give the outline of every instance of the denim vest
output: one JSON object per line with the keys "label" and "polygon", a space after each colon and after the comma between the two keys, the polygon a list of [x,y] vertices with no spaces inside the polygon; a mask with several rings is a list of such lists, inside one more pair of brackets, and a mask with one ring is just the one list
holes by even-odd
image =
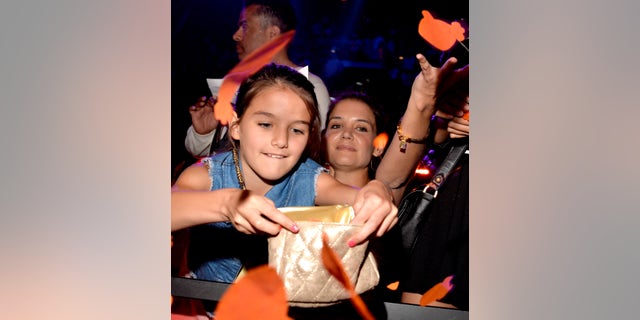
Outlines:
{"label": "denim vest", "polygon": [[[198,279],[232,283],[244,264],[248,268],[268,263],[268,257],[266,236],[258,235],[247,235],[236,230],[230,222],[218,222],[197,226],[191,228],[191,237],[189,251],[189,267]],[[312,159],[307,159],[293,168],[292,173],[270,189],[265,196],[273,201],[276,207],[299,206],[313,206],[315,202],[317,178],[321,172],[328,172]],[[215,190],[223,188],[240,188],[231,152],[223,152],[202,160],[209,168],[209,175],[212,181],[211,190]]]}

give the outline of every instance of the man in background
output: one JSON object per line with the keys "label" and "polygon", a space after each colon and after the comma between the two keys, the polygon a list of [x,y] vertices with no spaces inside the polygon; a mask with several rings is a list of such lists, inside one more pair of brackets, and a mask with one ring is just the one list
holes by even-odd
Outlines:
{"label": "man in background", "polygon": [[[241,60],[264,44],[286,32],[296,28],[296,18],[292,5],[287,1],[249,0],[241,13],[238,23],[238,28],[233,35],[239,59]],[[213,112],[216,97],[209,98],[203,97],[189,108],[192,124],[188,129],[185,141],[186,150],[195,157],[207,156],[224,142],[222,138],[226,132],[226,127],[219,127]],[[324,127],[330,99],[328,91],[322,80],[310,71],[307,76],[314,87],[320,113],[321,123]],[[275,55],[272,61],[278,64],[285,65],[298,70],[303,68],[290,60],[287,53],[288,47],[285,47]]]}

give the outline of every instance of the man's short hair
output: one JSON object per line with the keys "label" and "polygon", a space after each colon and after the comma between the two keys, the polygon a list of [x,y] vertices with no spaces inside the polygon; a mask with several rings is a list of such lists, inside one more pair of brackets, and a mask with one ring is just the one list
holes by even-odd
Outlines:
{"label": "man's short hair", "polygon": [[256,5],[257,9],[255,13],[266,18],[270,24],[278,26],[282,34],[283,33],[296,28],[296,18],[294,9],[290,2],[286,0],[250,0],[246,2],[246,8],[250,5]]}

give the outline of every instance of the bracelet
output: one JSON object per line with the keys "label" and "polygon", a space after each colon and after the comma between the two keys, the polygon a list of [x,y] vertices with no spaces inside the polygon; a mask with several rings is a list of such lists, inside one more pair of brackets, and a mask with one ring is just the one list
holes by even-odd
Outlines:
{"label": "bracelet", "polygon": [[407,147],[407,143],[412,143],[423,144],[427,142],[428,132],[427,130],[427,137],[426,137],[422,139],[414,139],[403,135],[401,128],[401,124],[400,122],[397,126],[397,131],[398,138],[400,142],[400,151],[404,153],[405,152],[406,152]]}

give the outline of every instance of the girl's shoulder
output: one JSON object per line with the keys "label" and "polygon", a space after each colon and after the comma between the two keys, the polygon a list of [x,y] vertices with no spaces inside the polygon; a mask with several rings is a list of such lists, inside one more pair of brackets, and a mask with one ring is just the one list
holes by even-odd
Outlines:
{"label": "girl's shoulder", "polygon": [[232,154],[231,151],[224,151],[201,159],[200,162],[201,162],[209,168],[215,167],[216,165],[220,165],[224,163],[229,163],[233,164]]}
{"label": "girl's shoulder", "polygon": [[209,170],[205,163],[197,162],[185,169],[180,175],[176,181],[175,187],[179,189],[190,190],[208,190],[210,185],[210,181],[208,171]]}

